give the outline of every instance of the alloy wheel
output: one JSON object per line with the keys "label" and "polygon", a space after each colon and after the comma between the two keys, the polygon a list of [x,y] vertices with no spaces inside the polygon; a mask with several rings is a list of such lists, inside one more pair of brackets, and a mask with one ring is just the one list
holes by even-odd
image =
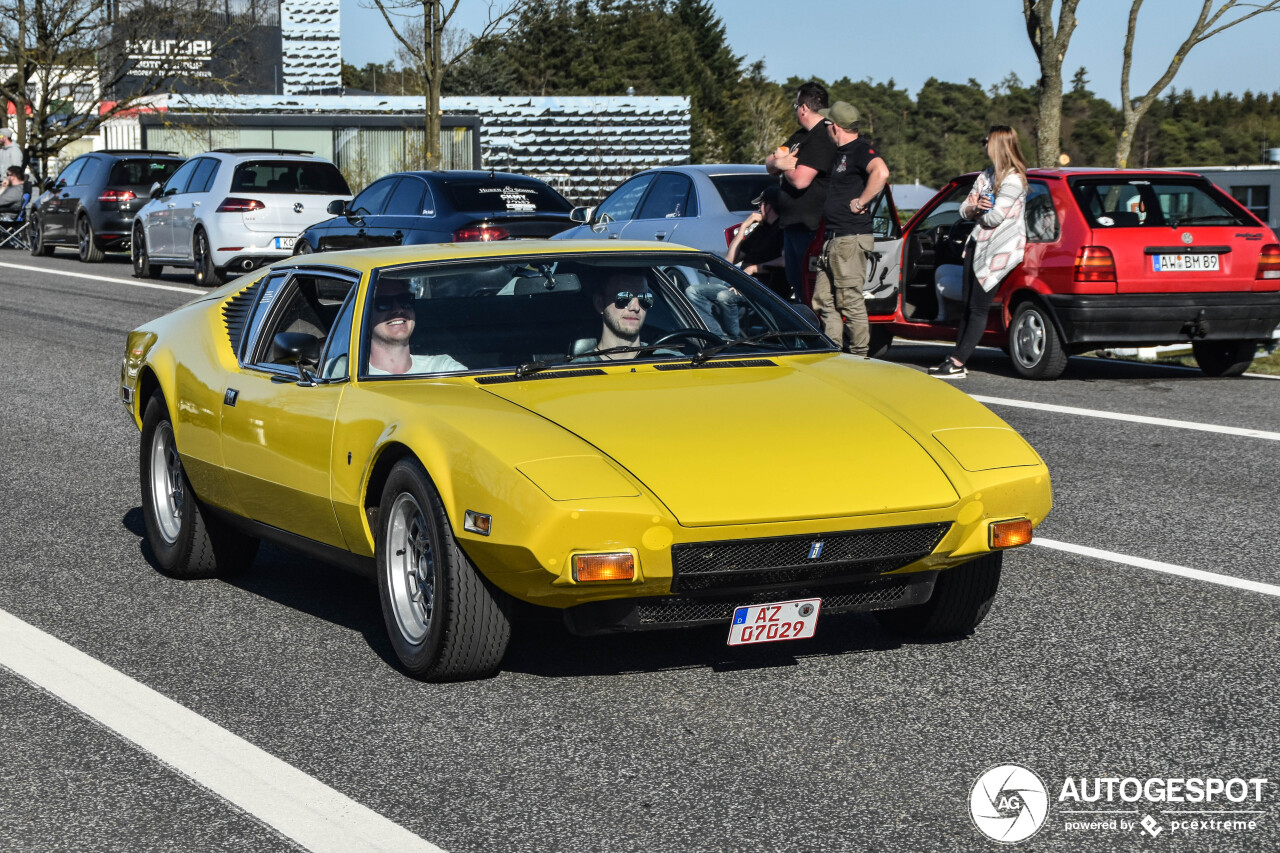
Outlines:
{"label": "alloy wheel", "polygon": [[1025,311],[1020,316],[1012,331],[1012,354],[1023,367],[1033,367],[1041,361],[1044,355],[1047,341],[1047,332],[1044,318],[1036,311]]}
{"label": "alloy wheel", "polygon": [[167,420],[160,423],[154,431],[151,449],[151,492],[154,516],[161,535],[168,545],[176,542],[181,531],[185,499],[184,477],[181,461],[177,452],[171,424]]}
{"label": "alloy wheel", "polygon": [[430,627],[435,601],[435,559],[428,523],[421,507],[412,494],[402,492],[394,501],[386,529],[386,570],[392,608],[400,633],[407,642],[418,646],[425,640]]}

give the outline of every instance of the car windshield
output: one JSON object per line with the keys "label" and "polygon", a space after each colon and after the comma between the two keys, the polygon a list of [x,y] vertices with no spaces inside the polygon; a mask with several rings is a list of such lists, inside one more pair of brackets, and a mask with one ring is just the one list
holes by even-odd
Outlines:
{"label": "car windshield", "polygon": [[184,161],[180,159],[129,159],[117,161],[113,166],[107,184],[130,186],[149,186],[154,183],[164,183]]}
{"label": "car windshield", "polygon": [[1216,190],[1187,178],[1168,178],[1144,177],[1127,180],[1114,179],[1079,181],[1073,184],[1074,193],[1081,209],[1094,228],[1153,227],[1174,227],[1196,225],[1207,225],[1257,227]]}
{"label": "car windshield", "polygon": [[473,179],[463,178],[451,178],[444,182],[445,191],[454,209],[463,213],[514,212],[547,212],[566,213],[572,209],[572,205],[550,186],[541,182],[498,177],[492,180],[486,177]]}
{"label": "car windshield", "polygon": [[792,307],[748,276],[718,258],[701,254],[634,254],[610,253],[503,258],[389,268],[377,272],[365,297],[361,376],[415,375],[485,371],[515,371],[517,379],[558,366],[592,368],[608,362],[673,361],[694,365],[725,357],[772,356],[834,349]]}
{"label": "car windshield", "polygon": [[756,206],[752,203],[769,185],[777,185],[779,179],[765,172],[754,173],[717,175],[711,175],[710,179],[720,196],[727,210],[745,215],[755,210]]}
{"label": "car windshield", "polygon": [[287,194],[351,196],[350,191],[346,181],[339,170],[331,163],[323,161],[272,161],[248,161],[240,163],[235,168],[230,188],[231,192],[251,192]]}

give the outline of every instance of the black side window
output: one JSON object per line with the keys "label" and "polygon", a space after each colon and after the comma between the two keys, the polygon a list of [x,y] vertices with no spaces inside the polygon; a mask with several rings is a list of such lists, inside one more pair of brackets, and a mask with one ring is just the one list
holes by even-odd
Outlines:
{"label": "black side window", "polygon": [[661,173],[655,180],[637,217],[642,220],[668,218],[681,218],[689,215],[689,198],[692,193],[692,181],[681,173]]}
{"label": "black side window", "polygon": [[201,161],[201,159],[186,161],[170,178],[164,186],[163,195],[168,196],[185,192],[190,179]]}
{"label": "black side window", "polygon": [[1037,181],[1030,181],[1028,188],[1028,193],[1024,209],[1024,215],[1028,242],[1039,243],[1050,243],[1058,241],[1060,233],[1060,222],[1053,204],[1052,194],[1046,185]]}
{"label": "black side window", "polygon": [[185,191],[193,193],[205,192],[209,190],[218,169],[219,161],[212,158],[202,158],[197,161],[198,165],[189,182]]}
{"label": "black side window", "polygon": [[385,208],[385,214],[391,216],[418,216],[424,214],[423,200],[425,185],[421,180],[411,177],[404,177],[390,196]]}
{"label": "black side window", "polygon": [[57,183],[67,186],[71,186],[76,184],[79,176],[87,161],[87,158],[78,158],[68,165],[59,175],[57,179]]}
{"label": "black side window", "polygon": [[636,177],[624,184],[604,201],[597,210],[595,215],[598,220],[606,215],[614,221],[625,221],[631,219],[645,191],[654,178],[653,174]]}
{"label": "black side window", "polygon": [[398,177],[390,177],[376,182],[365,189],[354,199],[349,209],[353,214],[370,215],[378,215],[382,213],[389,195],[399,179]]}

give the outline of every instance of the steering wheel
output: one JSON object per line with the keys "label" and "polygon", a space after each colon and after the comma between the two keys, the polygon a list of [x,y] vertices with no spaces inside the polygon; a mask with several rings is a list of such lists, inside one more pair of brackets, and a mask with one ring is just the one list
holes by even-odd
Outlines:
{"label": "steering wheel", "polygon": [[695,328],[678,328],[663,336],[646,348],[657,348],[678,340],[700,340],[708,342],[713,345],[718,345],[723,342],[722,338],[709,331]]}

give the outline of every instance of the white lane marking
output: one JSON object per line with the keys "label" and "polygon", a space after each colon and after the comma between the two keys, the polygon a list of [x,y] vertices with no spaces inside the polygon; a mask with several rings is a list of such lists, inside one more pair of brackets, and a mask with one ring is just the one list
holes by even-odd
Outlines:
{"label": "white lane marking", "polygon": [[[1188,371],[1201,373],[1198,367],[1183,365],[1141,361],[1134,361],[1127,359],[1110,358],[1101,356],[1070,356],[1071,361],[1077,359],[1152,367],[1178,371]],[[901,338],[894,338],[910,345],[917,345],[954,348],[955,344],[951,342],[917,340]],[[1245,372],[1242,376],[1261,379],[1280,380],[1280,375],[1264,374]]]}
{"label": "white lane marking", "polygon": [[1032,543],[1043,547],[1112,562],[1240,589],[1280,597],[1280,586],[1205,571],[1102,550],[1044,538],[1034,538]]}
{"label": "white lane marking", "polygon": [[26,271],[121,284],[143,288],[164,290],[198,295],[202,295],[205,291],[193,288],[143,282],[106,276],[66,271],[58,269],[49,269],[27,265],[7,263],[0,263],[0,267]]}
{"label": "white lane marking", "polygon": [[173,768],[314,853],[441,853],[445,852],[384,817],[153,690],[0,609],[0,664],[145,750]]}
{"label": "white lane marking", "polygon": [[977,401],[990,405],[999,405],[1106,419],[1209,432],[1230,435],[1275,440],[1280,440],[1280,433],[1254,429],[1225,426],[1088,409],[978,395],[970,395]]}

